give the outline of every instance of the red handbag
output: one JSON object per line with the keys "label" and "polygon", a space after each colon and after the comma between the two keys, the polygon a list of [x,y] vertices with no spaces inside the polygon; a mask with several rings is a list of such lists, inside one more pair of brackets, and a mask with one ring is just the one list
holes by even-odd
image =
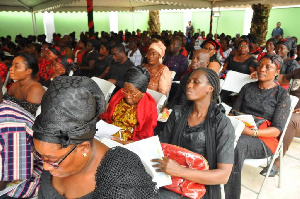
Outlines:
{"label": "red handbag", "polygon": [[[207,160],[202,156],[196,153],[190,151],[184,148],[174,145],[169,144],[161,143],[162,149],[164,153],[165,156],[176,161],[177,162],[181,165],[188,168],[200,170],[208,170],[209,166]],[[206,189],[204,185],[203,184],[199,184],[179,177],[175,177],[171,176],[172,182],[172,184],[163,187],[165,188],[176,193],[180,194],[181,196],[185,196],[189,198],[195,199],[199,199],[206,193]]]}

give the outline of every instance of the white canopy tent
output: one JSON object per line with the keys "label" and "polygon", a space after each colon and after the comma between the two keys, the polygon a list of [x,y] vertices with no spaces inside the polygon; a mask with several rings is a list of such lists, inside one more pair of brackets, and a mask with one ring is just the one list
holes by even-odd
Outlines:
{"label": "white canopy tent", "polygon": [[[227,8],[248,7],[254,4],[259,4],[257,3],[266,4],[270,4],[274,6],[300,5],[300,0],[231,0],[93,0],[94,11],[138,11],[142,10],[183,9],[211,8]],[[28,11],[32,13],[33,33],[37,36],[37,29],[35,13],[40,12],[51,11],[55,12],[82,11],[87,11],[87,5],[86,0],[0,0],[0,11]]]}
{"label": "white canopy tent", "polygon": [[[263,4],[272,4],[273,6],[300,5],[300,0],[234,0],[93,0],[94,7],[94,11],[126,11],[149,10],[174,9],[193,9],[197,8],[228,7],[246,7],[251,5],[260,3]],[[86,0],[0,0],[0,11],[25,11],[36,12],[51,11],[55,12],[78,11],[86,11]]]}

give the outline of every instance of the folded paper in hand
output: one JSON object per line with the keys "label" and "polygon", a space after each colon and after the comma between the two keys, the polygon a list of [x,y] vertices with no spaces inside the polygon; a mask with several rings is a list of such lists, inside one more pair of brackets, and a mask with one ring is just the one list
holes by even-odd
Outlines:
{"label": "folded paper in hand", "polygon": [[96,126],[97,132],[96,130],[96,135],[94,135],[98,138],[104,137],[108,138],[112,138],[110,137],[121,129],[121,128],[117,126],[110,124],[109,124],[102,120],[98,121],[100,122],[97,122]]}
{"label": "folded paper in hand", "polygon": [[102,138],[100,141],[109,147],[121,146],[137,154],[140,158],[144,166],[147,173],[151,176],[153,181],[157,183],[157,187],[161,187],[172,183],[171,176],[166,174],[163,172],[158,172],[151,166],[157,163],[151,162],[152,159],[162,159],[164,156],[161,145],[157,136],[154,136],[149,138],[138,141],[125,145],[123,145],[119,143],[112,140],[106,138]]}
{"label": "folded paper in hand", "polygon": [[235,118],[241,121],[245,124],[245,126],[250,128],[253,129],[257,129],[257,128],[256,124],[252,115],[241,115],[237,116],[229,116]]}

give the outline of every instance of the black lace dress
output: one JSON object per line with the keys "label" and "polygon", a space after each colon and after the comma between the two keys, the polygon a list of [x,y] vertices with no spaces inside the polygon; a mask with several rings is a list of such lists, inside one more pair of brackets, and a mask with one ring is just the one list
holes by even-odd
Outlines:
{"label": "black lace dress", "polygon": [[38,108],[41,105],[39,104],[30,103],[24,100],[19,99],[13,96],[11,96],[6,93],[3,97],[3,99],[11,101],[17,104],[29,112],[34,116],[36,115],[36,112]]}
{"label": "black lace dress", "polygon": [[297,62],[297,61],[293,59],[288,59],[290,60],[284,61],[284,62],[280,72],[280,74],[286,74],[290,73],[295,70],[295,69],[300,68],[300,66]]}
{"label": "black lace dress", "polygon": [[234,55],[230,55],[225,61],[225,63],[228,63],[227,70],[231,70],[242,73],[251,75],[250,74],[251,72],[249,68],[249,67],[253,67],[256,68],[257,66],[257,62],[254,61],[257,60],[253,57],[252,56],[248,58],[248,59],[243,62],[240,62],[234,61]]}
{"label": "black lace dress", "polygon": [[[137,155],[130,151],[124,148],[120,147],[115,147],[107,151],[105,155],[97,169],[95,176],[96,185],[95,190],[88,194],[84,196],[80,197],[80,199],[117,199],[122,198],[135,199],[139,199],[143,198],[152,199],[157,198],[157,194],[156,183],[152,182],[151,176],[146,172],[144,167],[140,159]],[[57,192],[54,188],[51,183],[51,175],[48,171],[44,170],[42,174],[42,179],[38,196],[39,199],[48,199],[52,198],[59,199],[64,199],[64,197]]]}

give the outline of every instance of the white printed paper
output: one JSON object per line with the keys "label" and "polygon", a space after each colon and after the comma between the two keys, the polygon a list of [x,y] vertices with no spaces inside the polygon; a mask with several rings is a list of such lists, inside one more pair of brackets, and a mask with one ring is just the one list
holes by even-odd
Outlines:
{"label": "white printed paper", "polygon": [[111,124],[109,124],[102,120],[98,121],[100,122],[97,122],[96,126],[97,132],[96,130],[96,134],[95,136],[99,138],[103,137],[110,138],[112,138],[110,137],[121,129],[121,128]]}

